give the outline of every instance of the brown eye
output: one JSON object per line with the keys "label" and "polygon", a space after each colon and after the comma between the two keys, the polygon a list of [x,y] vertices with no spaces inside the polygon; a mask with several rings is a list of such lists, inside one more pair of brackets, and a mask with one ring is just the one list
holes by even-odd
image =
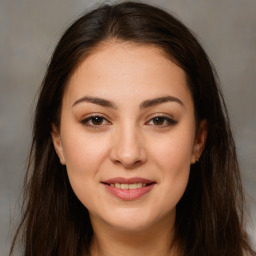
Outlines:
{"label": "brown eye", "polygon": [[110,123],[105,117],[96,115],[95,116],[91,116],[81,121],[82,124],[90,127],[102,126],[109,125]]}
{"label": "brown eye", "polygon": [[93,125],[101,125],[103,122],[104,120],[105,119],[99,116],[94,116],[96,117],[91,117],[91,121]]}
{"label": "brown eye", "polygon": [[173,125],[174,125],[178,122],[168,117],[164,116],[157,116],[151,119],[147,122],[147,125],[158,126],[163,127],[167,127]]}
{"label": "brown eye", "polygon": [[163,117],[156,117],[152,119],[154,125],[163,125],[165,121],[165,118]]}

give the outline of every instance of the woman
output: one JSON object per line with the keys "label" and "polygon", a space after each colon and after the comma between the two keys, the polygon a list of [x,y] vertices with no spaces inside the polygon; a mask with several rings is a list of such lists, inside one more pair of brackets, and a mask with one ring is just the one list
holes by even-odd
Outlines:
{"label": "woman", "polygon": [[33,140],[26,178],[24,198],[24,215],[13,242],[11,255],[17,238],[21,236],[24,246],[24,255],[132,255],[167,255],[172,256],[191,255],[255,255],[249,245],[243,222],[243,194],[236,154],[225,105],[214,75],[213,69],[203,49],[185,26],[164,11],[145,4],[128,2],[111,6],[104,5],[78,19],[63,35],[56,48],[42,85],[35,114]]}

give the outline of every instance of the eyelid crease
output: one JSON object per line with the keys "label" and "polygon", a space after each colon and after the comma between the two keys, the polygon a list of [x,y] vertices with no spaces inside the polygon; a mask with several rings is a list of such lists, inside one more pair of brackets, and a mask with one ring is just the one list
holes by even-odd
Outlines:
{"label": "eyelid crease", "polygon": [[156,112],[156,113],[148,115],[146,119],[150,119],[158,117],[168,118],[172,120],[175,120],[174,116],[168,113],[162,112]]}

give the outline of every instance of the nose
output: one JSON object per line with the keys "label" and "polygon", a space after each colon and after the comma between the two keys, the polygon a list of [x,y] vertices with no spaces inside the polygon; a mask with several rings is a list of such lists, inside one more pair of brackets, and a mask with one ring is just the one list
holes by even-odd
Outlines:
{"label": "nose", "polygon": [[113,135],[112,146],[111,145],[110,157],[112,162],[117,165],[120,165],[127,169],[132,169],[137,167],[143,164],[147,161],[147,154],[144,141],[139,131],[135,127],[128,126],[121,128],[117,129]]}

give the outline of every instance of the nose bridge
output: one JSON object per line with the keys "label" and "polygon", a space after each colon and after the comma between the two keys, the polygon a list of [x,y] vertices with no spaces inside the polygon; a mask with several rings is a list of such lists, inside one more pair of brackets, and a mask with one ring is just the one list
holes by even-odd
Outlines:
{"label": "nose bridge", "polygon": [[146,152],[145,148],[143,144],[143,140],[142,136],[140,129],[133,120],[127,120],[127,121],[119,125],[116,128],[114,135],[114,142],[112,146],[111,153],[111,158],[114,163],[120,164],[127,168],[132,168],[141,164],[145,162],[147,157],[146,156]]}

